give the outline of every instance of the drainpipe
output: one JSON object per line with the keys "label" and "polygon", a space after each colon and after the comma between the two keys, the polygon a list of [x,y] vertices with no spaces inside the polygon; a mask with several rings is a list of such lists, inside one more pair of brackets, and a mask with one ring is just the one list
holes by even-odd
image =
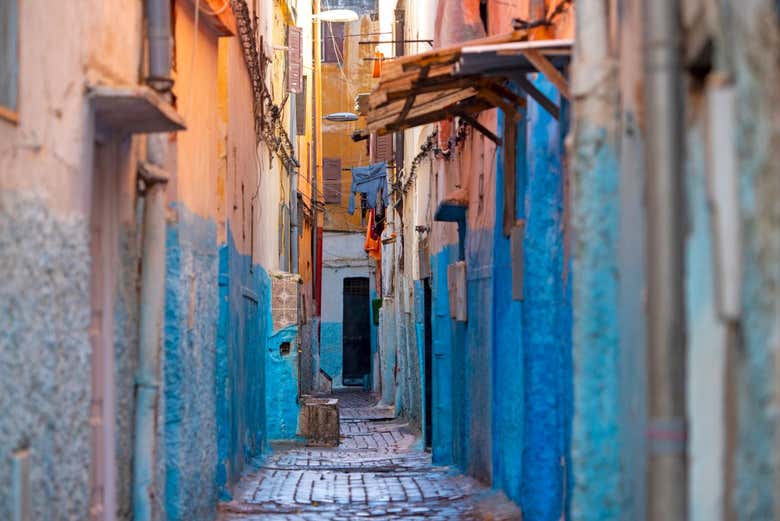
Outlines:
{"label": "drainpipe", "polygon": [[298,173],[297,168],[292,170],[290,177],[290,211],[291,215],[290,220],[291,224],[290,229],[290,273],[299,273],[298,231],[299,227],[298,218],[298,198],[297,194],[298,180]]}
{"label": "drainpipe", "polygon": [[316,301],[316,315],[320,316],[321,310],[322,292],[321,275],[319,255],[319,245],[318,228],[319,220],[317,208],[318,200],[318,181],[322,168],[323,145],[322,132],[322,82],[321,59],[321,22],[318,18],[320,11],[320,0],[313,0],[312,6],[313,10],[313,36],[314,40],[313,53],[314,65],[313,69],[314,89],[313,109],[314,115],[313,136],[314,146],[313,150],[314,168],[311,182],[312,194],[312,218],[313,222],[312,231],[312,273],[313,290]]}
{"label": "drainpipe", "polygon": [[687,498],[686,361],[684,270],[684,229],[683,210],[684,190],[682,174],[683,152],[683,104],[682,91],[680,2],[676,0],[645,0],[643,4],[644,33],[646,169],[647,189],[647,251],[650,256],[647,263],[647,375],[648,379],[647,472],[647,511],[649,520],[681,521],[687,518]]}
{"label": "drainpipe", "polygon": [[[290,172],[290,187],[289,191],[290,203],[290,253],[289,272],[299,274],[299,246],[298,239],[299,235],[298,208],[298,168],[294,167]],[[296,157],[298,157],[298,143],[296,121],[297,119],[296,104],[292,102],[289,130],[292,137],[293,151]]]}
{"label": "drainpipe", "polygon": [[[133,517],[135,521],[150,521],[152,517],[152,500],[156,451],[155,444],[164,302],[166,235],[165,211],[166,207],[165,187],[168,177],[162,167],[167,153],[167,134],[152,134],[147,139],[147,162],[142,162],[139,168],[139,175],[145,181],[141,277],[138,366],[135,379],[136,393],[133,458]],[[174,82],[170,79],[171,56],[171,35],[170,0],[146,0],[147,31],[149,54],[149,72],[146,82],[161,95],[166,96]]]}
{"label": "drainpipe", "polygon": [[154,175],[157,168],[153,165],[147,164],[142,167],[142,175],[147,183],[144,202],[141,298],[139,328],[139,355],[136,376],[136,400],[133,472],[133,508],[135,521],[150,521],[152,517],[152,491],[154,472],[156,417],[158,397],[165,274],[165,177],[160,174]]}
{"label": "drainpipe", "polygon": [[147,33],[149,54],[149,64],[147,84],[159,92],[169,92],[174,82],[170,79],[171,62],[171,9],[170,0],[146,0]]}

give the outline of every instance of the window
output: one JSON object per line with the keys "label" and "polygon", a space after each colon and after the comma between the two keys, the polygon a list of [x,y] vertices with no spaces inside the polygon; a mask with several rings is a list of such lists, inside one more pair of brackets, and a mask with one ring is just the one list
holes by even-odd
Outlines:
{"label": "window", "polygon": [[344,38],[345,28],[343,22],[336,23],[334,22],[325,22],[322,26],[322,63],[336,63],[343,62],[344,46]]}
{"label": "window", "polygon": [[323,188],[325,203],[334,204],[341,204],[341,162],[340,158],[323,158]]}
{"label": "window", "polygon": [[18,87],[18,10],[19,0],[0,0],[0,116],[16,122]]}
{"label": "window", "polygon": [[295,94],[295,107],[296,129],[296,135],[301,136],[305,135],[306,131],[307,110],[307,76],[303,76],[301,86],[302,87],[300,92]]}
{"label": "window", "polygon": [[288,71],[287,82],[288,91],[295,94],[302,93],[302,78],[303,74],[302,65],[302,32],[301,28],[293,26],[288,26],[287,44],[288,46]]}
{"label": "window", "polygon": [[375,133],[371,135],[373,146],[371,161],[372,163],[376,163],[384,161],[390,163],[393,158],[393,139],[394,135],[389,133],[380,136]]}

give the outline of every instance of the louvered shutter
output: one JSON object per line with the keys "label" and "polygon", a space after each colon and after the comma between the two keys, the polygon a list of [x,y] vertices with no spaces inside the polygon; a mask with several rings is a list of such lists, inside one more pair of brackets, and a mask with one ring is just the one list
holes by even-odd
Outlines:
{"label": "louvered shutter", "polygon": [[371,138],[373,142],[371,162],[375,163],[384,161],[389,162],[393,159],[393,134],[386,134],[382,135],[372,134]]}
{"label": "louvered shutter", "polygon": [[299,94],[302,90],[302,28],[294,26],[288,26],[288,33],[287,37],[288,41],[288,92]]}
{"label": "louvered shutter", "polygon": [[295,99],[296,131],[296,135],[305,135],[306,131],[306,125],[307,93],[307,76],[302,76],[302,87],[301,91],[295,95]]}
{"label": "louvered shutter", "polygon": [[341,204],[341,162],[340,158],[323,158],[323,165],[324,197],[326,203],[333,204]]}

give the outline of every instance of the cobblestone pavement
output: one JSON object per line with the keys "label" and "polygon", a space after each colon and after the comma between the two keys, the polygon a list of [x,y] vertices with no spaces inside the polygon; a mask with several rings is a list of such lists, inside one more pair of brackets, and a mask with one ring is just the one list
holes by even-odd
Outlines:
{"label": "cobblestone pavement", "polygon": [[337,448],[308,447],[297,445],[279,447],[256,468],[245,476],[237,488],[234,500],[221,505],[219,521],[351,521],[363,519],[386,520],[411,520],[518,521],[523,518],[516,507],[501,494],[490,490],[472,479],[458,474],[450,468],[432,466],[429,455],[420,449],[417,437],[402,420],[393,418],[393,409],[377,406],[369,394],[353,393],[338,393],[341,421],[341,445]]}

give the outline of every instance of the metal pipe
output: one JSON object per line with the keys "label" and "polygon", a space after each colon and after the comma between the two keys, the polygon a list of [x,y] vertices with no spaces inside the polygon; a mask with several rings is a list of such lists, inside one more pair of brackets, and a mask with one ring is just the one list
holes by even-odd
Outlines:
{"label": "metal pipe", "polygon": [[150,521],[152,517],[152,494],[155,448],[156,415],[158,396],[163,309],[164,305],[165,259],[165,182],[153,182],[147,186],[144,204],[142,267],[141,284],[141,301],[139,327],[139,352],[136,376],[136,402],[133,468],[133,508],[135,521]]}
{"label": "metal pipe", "polygon": [[684,267],[683,175],[683,113],[681,53],[680,35],[681,29],[679,0],[645,0],[643,4],[644,33],[645,101],[647,236],[647,252],[651,255],[647,263],[647,375],[648,379],[647,474],[647,511],[649,520],[681,521],[687,518],[687,509],[686,370]]}
{"label": "metal pipe", "polygon": [[171,9],[170,0],[146,0],[147,33],[149,60],[147,83],[157,91],[164,92],[171,90],[174,81],[170,78],[171,62]]}
{"label": "metal pipe", "polygon": [[[313,70],[314,76],[314,124],[313,133],[314,147],[313,151],[314,157],[314,170],[311,183],[312,192],[311,196],[312,202],[312,281],[315,298],[321,301],[321,274],[318,269],[318,257],[319,239],[318,235],[319,221],[317,209],[318,202],[318,181],[322,166],[323,145],[322,140],[322,84],[321,61],[321,23],[317,18],[320,12],[320,0],[313,0],[312,6],[313,10],[313,36],[314,40],[313,51],[314,66]],[[316,302],[316,308],[319,316],[320,302]]]}
{"label": "metal pipe", "polygon": [[[136,373],[136,398],[134,423],[133,474],[132,492],[134,521],[150,521],[152,517],[156,425],[164,303],[166,236],[165,210],[166,206],[165,189],[168,177],[162,168],[167,154],[167,134],[152,134],[147,139],[147,163],[142,165],[140,173],[146,183],[144,205],[140,303],[138,367]],[[149,55],[147,83],[161,94],[167,95],[173,85],[170,75],[171,63],[171,0],[146,0],[147,32]]]}

